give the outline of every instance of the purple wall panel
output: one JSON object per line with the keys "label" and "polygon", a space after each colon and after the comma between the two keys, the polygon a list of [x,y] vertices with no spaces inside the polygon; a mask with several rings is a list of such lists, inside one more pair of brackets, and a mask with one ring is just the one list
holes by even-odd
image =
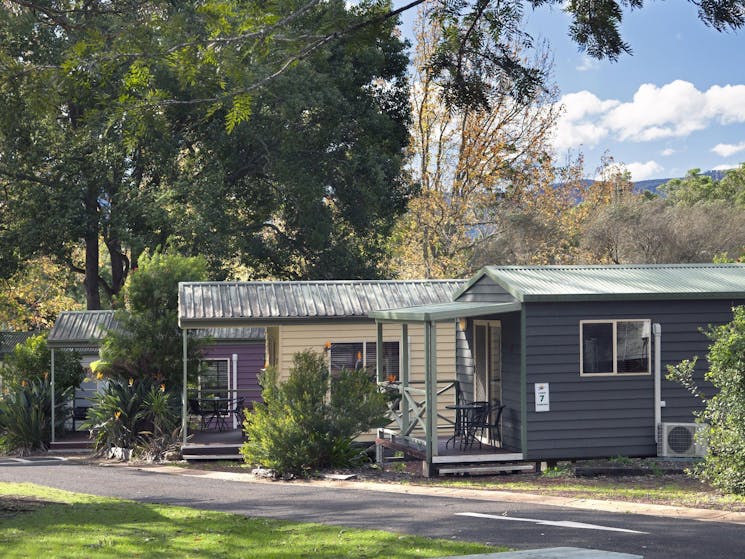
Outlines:
{"label": "purple wall panel", "polygon": [[246,397],[246,402],[253,401],[261,401],[261,389],[258,382],[258,375],[265,363],[264,351],[265,347],[263,341],[257,342],[240,344],[220,345],[209,346],[203,349],[203,359],[230,359],[230,366],[232,375],[232,354],[238,354],[237,378],[239,397]]}

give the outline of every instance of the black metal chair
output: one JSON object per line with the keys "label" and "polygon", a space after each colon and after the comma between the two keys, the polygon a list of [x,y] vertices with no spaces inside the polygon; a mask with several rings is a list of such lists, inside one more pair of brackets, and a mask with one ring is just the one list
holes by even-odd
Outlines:
{"label": "black metal chair", "polygon": [[206,422],[205,419],[212,414],[211,412],[204,410],[201,406],[197,398],[188,398],[188,411],[189,415],[195,416],[199,417],[200,430],[204,430]]}
{"label": "black metal chair", "polygon": [[488,402],[480,401],[470,403],[472,407],[469,411],[469,416],[466,422],[466,435],[463,446],[467,448],[472,447],[477,440],[481,449],[482,445],[482,438],[490,426],[489,420],[491,408]]}
{"label": "black metal chair", "polygon": [[231,412],[235,417],[240,428],[242,426],[244,418],[244,409],[246,408],[245,403],[245,397],[240,397],[235,400],[235,404],[232,409]]}
{"label": "black metal chair", "polygon": [[[499,405],[492,408],[492,415],[494,415],[494,419],[488,430],[489,434],[489,443],[492,447],[497,445],[494,443],[499,443],[501,447],[502,437],[501,426],[500,422],[502,413],[506,406],[504,405]],[[494,436],[496,432],[496,437]]]}

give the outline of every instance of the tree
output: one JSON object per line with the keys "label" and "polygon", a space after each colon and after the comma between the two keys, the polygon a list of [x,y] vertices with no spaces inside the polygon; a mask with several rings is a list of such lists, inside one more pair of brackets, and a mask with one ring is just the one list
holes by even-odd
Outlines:
{"label": "tree", "polygon": [[60,312],[66,310],[74,310],[82,308],[81,299],[82,294],[78,292],[73,272],[55,263],[48,257],[40,257],[28,261],[14,274],[7,279],[0,278],[0,329],[10,329],[18,331],[41,330],[50,329]]}
{"label": "tree", "polygon": [[[204,259],[199,257],[183,257],[171,251],[162,252],[157,250],[153,254],[143,253],[138,269],[129,277],[124,290],[125,308],[115,312],[118,328],[107,333],[101,348],[102,362],[96,370],[127,383],[129,379],[146,379],[151,382],[165,383],[169,392],[178,392],[182,384],[183,370],[182,336],[178,326],[178,283],[182,281],[203,281],[207,279],[207,265]],[[199,340],[190,340],[189,347],[188,366],[192,376],[196,374],[200,352]]]}
{"label": "tree", "polygon": [[[28,338],[23,344],[18,344],[10,354],[5,358],[4,365],[0,370],[4,388],[15,390],[32,382],[48,380],[50,375],[51,351],[47,348],[47,333]],[[84,372],[80,363],[79,355],[74,351],[63,350],[55,352],[55,388],[58,396],[67,392],[69,388],[77,388],[82,382],[84,378]]]}
{"label": "tree", "polygon": [[672,179],[659,188],[673,205],[692,206],[700,203],[717,202],[733,203],[737,206],[741,207],[745,206],[745,163],[738,168],[727,171],[722,179],[718,180],[709,175],[701,174],[700,169],[690,169],[684,178]]}
{"label": "tree", "polygon": [[[3,194],[0,204],[0,256],[5,274],[13,270],[19,262],[38,256],[51,256],[55,262],[84,275],[88,309],[100,308],[100,288],[110,297],[118,293],[144,245],[160,241],[157,224],[167,222],[157,203],[157,187],[178,149],[162,112],[139,102],[146,96],[152,81],[169,77],[164,70],[156,78],[148,67],[122,53],[140,48],[147,51],[160,16],[167,17],[166,3],[132,0],[114,3],[102,1],[79,4],[63,2],[5,2],[0,7],[0,123],[0,184]],[[109,262],[108,275],[99,266],[99,242],[106,246]],[[81,243],[84,248],[82,261],[77,253]]]}
{"label": "tree", "polygon": [[[383,10],[383,3],[347,10],[343,2],[296,4],[239,2],[161,2],[157,0],[131,0],[127,2],[93,2],[71,7],[63,3],[10,2],[0,6],[0,107],[0,182],[0,258],[4,275],[35,255],[45,255],[84,275],[88,309],[101,307],[101,288],[108,298],[117,295],[142,250],[170,242],[187,254],[206,253],[216,276],[227,277],[236,264],[244,264],[252,277],[355,277],[375,275],[388,228],[405,203],[408,187],[398,178],[406,136],[405,61],[402,42],[394,37],[393,20],[369,22],[354,34],[303,51],[304,41],[338,26],[353,26]],[[106,245],[108,265],[99,265],[99,243]],[[293,61],[277,73],[276,62],[288,56]]]}
{"label": "tree", "polygon": [[[449,98],[448,90],[437,81],[436,72],[427,63],[435,54],[442,36],[444,23],[433,6],[428,4],[419,14],[417,22],[417,42],[412,102],[414,118],[411,135],[411,179],[419,185],[421,193],[410,201],[407,214],[400,220],[393,238],[393,266],[405,277],[458,277],[469,273],[473,265],[472,258],[497,231],[494,215],[500,205],[539,176],[549,157],[548,135],[558,116],[555,92],[537,91],[518,100],[506,78],[481,76],[484,103],[455,107]],[[544,51],[531,64],[545,74],[551,67]],[[510,46],[515,55],[524,56],[520,42]]]}
{"label": "tree", "polygon": [[[174,244],[191,254],[204,254],[221,263],[240,263],[250,278],[270,277],[292,279],[377,277],[385,272],[380,267],[385,241],[395,217],[403,211],[410,189],[400,176],[409,116],[405,75],[407,61],[391,20],[375,26],[366,27],[353,37],[321,47],[251,96],[251,115],[228,134],[224,126],[226,111],[219,111],[207,119],[195,112],[184,135],[190,148],[182,153],[181,174],[172,199],[174,230],[179,232]],[[330,2],[318,17],[322,26],[359,21],[360,15],[346,10],[343,2]]]}
{"label": "tree", "polygon": [[709,397],[700,389],[694,376],[697,359],[686,360],[676,366],[668,366],[668,378],[679,381],[703,401],[706,407],[698,415],[698,421],[704,425],[703,433],[698,435],[708,448],[705,459],[694,467],[695,474],[702,479],[723,490],[739,494],[745,494],[745,369],[742,358],[745,353],[745,307],[734,307],[733,320],[727,324],[711,328],[707,334],[712,341],[707,358],[708,368],[703,378],[712,384],[717,392]]}

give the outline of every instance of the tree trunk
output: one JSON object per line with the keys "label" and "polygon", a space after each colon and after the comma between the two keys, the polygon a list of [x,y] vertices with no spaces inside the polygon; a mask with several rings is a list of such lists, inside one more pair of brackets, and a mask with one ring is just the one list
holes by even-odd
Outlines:
{"label": "tree trunk", "polygon": [[87,191],[85,201],[86,217],[87,221],[84,242],[85,240],[85,285],[87,304],[87,310],[99,310],[101,306],[99,290],[99,249],[98,204],[96,196],[96,189],[89,187]]}

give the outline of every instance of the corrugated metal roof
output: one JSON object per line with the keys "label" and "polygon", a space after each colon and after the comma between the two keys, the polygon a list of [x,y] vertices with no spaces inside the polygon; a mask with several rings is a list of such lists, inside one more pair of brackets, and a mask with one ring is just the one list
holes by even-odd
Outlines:
{"label": "corrugated metal roof", "polygon": [[[96,352],[99,345],[108,330],[117,330],[118,324],[114,318],[114,310],[102,310],[100,311],[63,311],[57,319],[48,339],[48,346],[53,347],[74,347],[81,351]],[[209,337],[219,341],[262,340],[266,337],[264,328],[206,328],[193,331],[196,337]]]}
{"label": "corrugated metal roof", "polygon": [[221,341],[263,341],[265,338],[265,328],[205,328],[203,329],[196,329],[192,331],[194,336],[198,338],[208,337]]}
{"label": "corrugated metal roof", "polygon": [[41,333],[40,331],[19,332],[11,331],[0,331],[0,359],[6,354],[11,353],[18,344],[23,344],[28,339]]}
{"label": "corrugated metal roof", "polygon": [[88,311],[62,311],[56,321],[47,340],[48,346],[54,347],[98,346],[107,331],[117,327],[113,310]]}
{"label": "corrugated metal roof", "polygon": [[365,318],[370,311],[446,302],[450,302],[455,291],[465,284],[464,280],[369,281],[368,281],[349,281],[270,282],[215,282],[181,283],[179,287],[179,326],[189,328],[204,326],[218,326],[222,324],[245,325],[309,319],[334,318]]}
{"label": "corrugated metal roof", "polygon": [[456,296],[460,295],[482,277],[489,277],[520,301],[627,299],[649,299],[740,298],[745,297],[745,264],[670,264],[666,265],[573,266],[520,267],[516,266],[503,267],[489,266],[480,271]]}
{"label": "corrugated metal roof", "polygon": [[474,317],[499,314],[518,311],[522,308],[520,302],[487,303],[473,302],[451,302],[396,309],[371,311],[369,316],[379,321],[406,322],[444,321],[467,317]]}

